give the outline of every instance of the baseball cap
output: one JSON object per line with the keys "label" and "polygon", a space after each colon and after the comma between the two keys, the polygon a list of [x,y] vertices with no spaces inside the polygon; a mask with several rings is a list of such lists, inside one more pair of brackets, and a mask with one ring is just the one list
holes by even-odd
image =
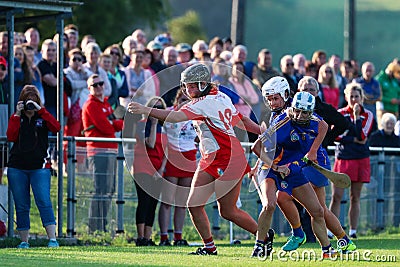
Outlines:
{"label": "baseball cap", "polygon": [[162,45],[168,45],[170,43],[170,39],[167,37],[161,34],[159,35],[157,35],[154,39],[154,41],[161,44]]}
{"label": "baseball cap", "polygon": [[192,48],[189,44],[185,43],[180,43],[176,46],[176,50],[179,52],[177,53],[184,52],[192,50]]}
{"label": "baseball cap", "polygon": [[6,67],[7,67],[7,63],[6,59],[2,56],[0,56],[0,65],[2,65]]}
{"label": "baseball cap", "polygon": [[162,44],[159,43],[154,41],[150,41],[147,45],[147,48],[152,51],[155,50],[162,50],[163,48]]}

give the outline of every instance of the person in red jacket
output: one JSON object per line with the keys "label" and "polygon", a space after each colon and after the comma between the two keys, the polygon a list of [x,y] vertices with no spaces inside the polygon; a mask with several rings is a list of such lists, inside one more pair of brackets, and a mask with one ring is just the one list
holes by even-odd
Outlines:
{"label": "person in red jacket", "polygon": [[38,89],[32,85],[25,85],[21,92],[16,107],[16,112],[10,117],[7,132],[7,140],[13,143],[10,153],[9,160],[7,164],[8,168],[7,174],[9,186],[14,197],[17,223],[17,228],[22,242],[18,246],[18,248],[30,248],[28,241],[29,237],[30,221],[29,217],[31,200],[30,189],[31,188],[40,214],[43,226],[46,230],[47,235],[49,239],[48,247],[59,247],[55,234],[55,229],[56,223],[53,209],[50,197],[50,184],[51,178],[50,171],[51,165],[48,150],[48,135],[49,131],[56,133],[61,129],[60,123],[48,112],[41,102]]}
{"label": "person in red jacket", "polygon": [[[115,173],[118,144],[113,142],[99,142],[87,141],[87,154],[90,167],[93,171],[94,183],[94,194],[89,212],[89,232],[92,233],[97,230],[102,231],[106,231],[107,220],[106,219],[111,202],[112,195],[115,193]],[[104,94],[104,82],[98,74],[93,74],[87,81],[89,91],[90,95],[82,108],[82,114],[83,126],[85,130],[85,137],[92,137],[115,138],[115,133],[121,131],[123,126],[123,120],[115,119],[112,113],[113,111]]]}

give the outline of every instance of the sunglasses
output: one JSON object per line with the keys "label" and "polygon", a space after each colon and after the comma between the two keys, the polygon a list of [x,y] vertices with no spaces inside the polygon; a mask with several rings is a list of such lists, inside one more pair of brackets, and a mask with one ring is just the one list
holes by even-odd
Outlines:
{"label": "sunglasses", "polygon": [[82,58],[78,57],[75,57],[71,60],[74,62],[78,62],[76,61],[81,62],[82,60]]}
{"label": "sunglasses", "polygon": [[119,53],[117,52],[112,51],[111,50],[110,55],[115,55],[119,56]]}
{"label": "sunglasses", "polygon": [[97,88],[99,86],[103,86],[104,85],[104,81],[99,81],[101,82],[94,83],[91,85],[92,87]]}
{"label": "sunglasses", "polygon": [[294,66],[294,63],[287,63],[286,65],[287,67],[292,66]]}
{"label": "sunglasses", "polygon": [[325,73],[332,73],[332,71],[330,70],[325,70]]}

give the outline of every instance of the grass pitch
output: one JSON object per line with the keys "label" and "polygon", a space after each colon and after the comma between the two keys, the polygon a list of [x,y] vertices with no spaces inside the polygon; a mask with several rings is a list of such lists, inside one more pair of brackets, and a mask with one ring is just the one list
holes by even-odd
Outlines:
{"label": "grass pitch", "polygon": [[[13,248],[0,249],[0,266],[44,266],[49,267],[58,266],[193,266],[197,267],[202,266],[271,266],[275,267],[284,266],[328,266],[399,266],[400,256],[399,246],[400,242],[400,233],[392,234],[385,233],[377,235],[364,236],[355,241],[359,249],[353,255],[343,255],[331,260],[321,260],[320,247],[316,244],[305,244],[295,252],[284,255],[279,249],[285,241],[284,237],[279,237],[275,240],[273,257],[265,259],[249,258],[253,245],[253,241],[245,241],[240,245],[231,245],[224,241],[217,241],[218,256],[202,256],[186,255],[193,250],[197,247],[137,247],[132,244],[105,246],[62,246],[57,249],[50,249],[43,247],[34,247],[24,250]],[[336,245],[332,239],[332,245]]]}

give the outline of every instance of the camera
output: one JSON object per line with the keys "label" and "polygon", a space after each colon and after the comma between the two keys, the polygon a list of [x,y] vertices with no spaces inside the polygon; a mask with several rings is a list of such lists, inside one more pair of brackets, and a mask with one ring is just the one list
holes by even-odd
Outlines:
{"label": "camera", "polygon": [[36,108],[34,104],[30,102],[31,103],[26,103],[25,101],[24,106],[24,110],[32,110],[36,109]]}

